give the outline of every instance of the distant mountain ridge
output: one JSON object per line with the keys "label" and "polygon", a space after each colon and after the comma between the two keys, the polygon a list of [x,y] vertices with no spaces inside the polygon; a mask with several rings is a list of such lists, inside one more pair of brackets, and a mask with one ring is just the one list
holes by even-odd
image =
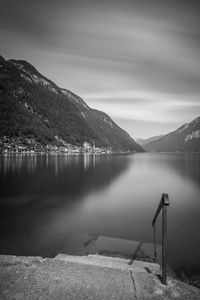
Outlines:
{"label": "distant mountain ridge", "polygon": [[154,140],[150,140],[146,143],[142,143],[142,147],[147,151],[200,151],[200,117],[198,117],[189,123],[187,123],[183,125],[176,130],[165,135],[160,137],[154,137]]}
{"label": "distant mountain ridge", "polygon": [[39,73],[35,67],[25,61],[12,59],[7,61],[0,55],[0,136],[24,136],[29,138],[33,138],[44,144],[52,143],[56,143],[59,139],[75,145],[82,145],[85,140],[91,143],[94,142],[97,147],[112,147],[113,150],[120,151],[134,151],[139,152],[144,150],[139,145],[106,114],[97,110],[91,108],[78,96],[66,89],[59,88],[56,84]]}
{"label": "distant mountain ridge", "polygon": [[158,135],[160,136],[155,136],[145,139],[140,138],[136,138],[135,140],[140,146],[141,144],[141,146],[146,144],[152,141],[154,141],[164,136],[165,135]]}

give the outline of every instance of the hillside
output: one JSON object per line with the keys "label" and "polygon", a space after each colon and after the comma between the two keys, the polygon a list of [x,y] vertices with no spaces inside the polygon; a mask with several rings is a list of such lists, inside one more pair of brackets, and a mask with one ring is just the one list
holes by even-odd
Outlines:
{"label": "hillside", "polygon": [[61,141],[75,145],[82,145],[84,141],[94,143],[98,147],[111,147],[116,151],[144,151],[141,147],[105,113],[92,109],[78,96],[68,90],[59,88],[56,84],[39,73],[32,65],[25,61],[21,60],[6,60],[0,56],[0,137],[17,137],[35,140],[42,144],[55,144]]}
{"label": "hillside", "polygon": [[191,122],[183,125],[176,130],[157,139],[149,142],[147,143],[143,143],[142,146],[146,151],[200,151],[200,117],[198,117]]}
{"label": "hillside", "polygon": [[154,141],[161,138],[162,137],[164,136],[162,135],[158,135],[160,136],[155,136],[145,139],[140,138],[136,138],[135,140],[138,144],[142,146],[152,141]]}

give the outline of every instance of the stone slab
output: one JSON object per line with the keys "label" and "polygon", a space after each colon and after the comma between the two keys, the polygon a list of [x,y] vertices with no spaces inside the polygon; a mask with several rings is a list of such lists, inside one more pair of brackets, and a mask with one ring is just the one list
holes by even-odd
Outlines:
{"label": "stone slab", "polygon": [[78,256],[74,256],[63,254],[59,254],[53,259],[58,260],[59,260],[67,262],[79,263],[87,265],[94,265],[100,267],[104,267],[121,270],[127,270],[135,272],[146,272],[144,273],[150,272],[153,274],[160,275],[160,265],[155,263],[139,261],[133,260],[135,261],[132,261],[128,259],[113,257],[102,256],[98,255]]}
{"label": "stone slab", "polygon": [[135,291],[129,271],[122,271],[114,269],[100,267],[92,265],[87,265],[79,263],[67,262],[52,259],[38,260],[33,263],[28,264],[19,260],[13,264],[14,259],[8,260],[7,265],[4,258],[4,264],[0,266],[0,299],[30,299],[37,300],[42,299],[44,300],[49,299],[64,300],[96,299],[115,300],[124,299],[130,300],[136,299],[135,295]]}
{"label": "stone slab", "polygon": [[[79,300],[83,299],[112,300],[128,299],[153,300],[200,300],[200,290],[185,283],[168,277],[167,285],[163,285],[156,273],[152,272],[148,267],[144,267],[144,264],[155,265],[147,262],[134,261],[134,264],[141,265],[139,268],[135,268],[131,270],[125,270],[103,266],[103,260],[101,266],[85,264],[81,261],[85,258],[81,256],[79,262],[73,262],[79,258],[70,256],[64,260],[36,257],[28,257],[4,256],[0,255],[0,299],[7,300],[13,299],[42,300],[52,299],[61,300]],[[93,260],[100,259],[99,264],[103,258],[94,257],[89,259]],[[117,258],[107,258],[114,263]]]}
{"label": "stone slab", "polygon": [[[149,261],[153,262],[154,260],[154,245],[150,243],[135,241],[127,240],[116,238],[104,236],[101,236],[97,238],[98,239],[94,242],[93,249],[92,248],[94,254],[95,253],[102,255],[111,256],[122,257],[127,258],[131,260],[138,260]],[[157,250],[158,258],[158,262],[161,262],[161,247],[162,246],[158,245]]]}

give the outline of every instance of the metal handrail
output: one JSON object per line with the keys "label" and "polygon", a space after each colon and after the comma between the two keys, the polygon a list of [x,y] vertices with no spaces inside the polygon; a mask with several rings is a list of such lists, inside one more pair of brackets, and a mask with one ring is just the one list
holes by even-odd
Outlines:
{"label": "metal handrail", "polygon": [[162,283],[165,284],[166,284],[167,274],[167,206],[169,206],[169,199],[168,194],[164,193],[163,193],[157,209],[153,220],[152,225],[154,229],[154,259],[156,263],[157,261],[157,248],[156,229],[156,221],[159,214],[162,208]]}

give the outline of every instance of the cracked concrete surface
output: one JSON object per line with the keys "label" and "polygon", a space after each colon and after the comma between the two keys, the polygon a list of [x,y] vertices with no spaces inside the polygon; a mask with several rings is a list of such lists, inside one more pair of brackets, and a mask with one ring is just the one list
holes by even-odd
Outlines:
{"label": "cracked concrete surface", "polygon": [[135,283],[135,279],[134,278],[133,273],[134,272],[130,271],[129,270],[131,278],[133,283],[134,291],[134,298],[137,299],[138,299],[137,290]]}
{"label": "cracked concrete surface", "polygon": [[160,271],[158,265],[149,262],[135,261],[130,265],[130,260],[108,257],[104,257],[97,255],[93,255],[81,257],[65,255],[60,254],[55,259],[36,257],[26,257],[6,256],[0,255],[0,299],[60,299],[70,299],[74,300],[79,299],[104,299],[108,300],[129,299],[151,299],[155,300],[164,299],[185,299],[195,300],[200,299],[200,290],[177,280],[172,277],[168,278],[168,285],[164,286],[160,281],[158,276]]}

